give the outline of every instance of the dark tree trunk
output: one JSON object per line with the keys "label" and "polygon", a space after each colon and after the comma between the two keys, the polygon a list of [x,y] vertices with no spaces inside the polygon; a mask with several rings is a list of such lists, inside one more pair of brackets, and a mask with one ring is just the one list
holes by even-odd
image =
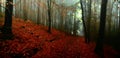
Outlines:
{"label": "dark tree trunk", "polygon": [[[76,15],[75,13],[74,20],[74,24],[73,33],[76,37],[77,34],[76,33],[78,32],[76,31],[78,27],[75,26],[77,26],[76,21]],[[77,21],[77,23],[78,23],[78,22]]]}
{"label": "dark tree trunk", "polygon": [[4,25],[2,31],[2,32],[5,36],[2,37],[7,37],[8,38],[12,36],[12,18],[13,6],[11,3],[13,3],[13,0],[6,0],[7,2],[6,3],[5,16],[5,20]]}
{"label": "dark tree trunk", "polygon": [[38,5],[38,9],[37,12],[38,10],[37,19],[37,24],[40,24],[40,18],[39,17],[40,13],[39,15],[40,11],[39,7]]}
{"label": "dark tree trunk", "polygon": [[24,10],[23,9],[24,13],[23,11],[24,19],[26,22],[28,18],[27,15],[27,1],[25,0],[24,3],[24,8],[23,6]]}
{"label": "dark tree trunk", "polygon": [[89,8],[88,9],[89,14],[87,15],[89,15],[87,19],[87,36],[86,43],[89,43],[90,41],[90,33],[91,27],[90,29],[91,23],[91,0],[90,0],[88,4]]}
{"label": "dark tree trunk", "polygon": [[48,17],[49,23],[48,28],[48,32],[51,33],[51,0],[47,0],[48,6]]}
{"label": "dark tree trunk", "polygon": [[84,15],[84,11],[83,7],[82,0],[80,0],[81,7],[82,11],[82,18],[84,30],[85,41],[87,41],[88,38],[86,37],[88,37],[87,30],[85,22],[85,21],[84,17],[85,19]]}
{"label": "dark tree trunk", "polygon": [[101,8],[101,12],[100,16],[101,14],[100,18],[100,22],[99,33],[96,45],[95,52],[97,53],[103,58],[104,54],[103,53],[103,41],[105,38],[104,34],[105,36],[105,28],[106,18],[106,14],[107,4],[107,0],[102,0]]}
{"label": "dark tree trunk", "polygon": [[2,13],[1,8],[2,7],[0,3],[0,13],[1,11]]}

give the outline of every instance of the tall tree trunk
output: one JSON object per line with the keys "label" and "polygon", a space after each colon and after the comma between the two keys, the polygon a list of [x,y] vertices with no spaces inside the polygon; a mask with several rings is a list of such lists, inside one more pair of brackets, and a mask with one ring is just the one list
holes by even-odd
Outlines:
{"label": "tall tree trunk", "polygon": [[84,31],[85,41],[89,38],[87,38],[88,34],[87,36],[87,30],[85,22],[85,18],[84,20],[85,17],[84,10],[82,2],[82,0],[80,0],[81,7],[82,11],[82,18]]}
{"label": "tall tree trunk", "polygon": [[104,57],[103,50],[103,41],[105,38],[105,33],[104,35],[105,31],[105,27],[106,19],[106,14],[107,4],[107,0],[102,0],[101,8],[100,21],[99,33],[96,45],[95,52],[99,54],[102,58]]}
{"label": "tall tree trunk", "polygon": [[40,11],[39,6],[38,4],[38,8],[37,13],[38,11],[37,18],[37,24],[40,24],[40,16],[39,18],[40,14],[39,15]]}
{"label": "tall tree trunk", "polygon": [[[25,0],[24,3],[23,9],[25,10],[23,10],[24,20],[27,21],[27,1]],[[28,7],[29,7],[29,6],[28,5]]]}
{"label": "tall tree trunk", "polygon": [[77,28],[79,27],[76,27],[78,23],[78,21],[76,24],[76,13],[74,16],[74,25],[73,34],[76,35],[77,35]]}
{"label": "tall tree trunk", "polygon": [[48,32],[51,33],[51,0],[47,0],[48,6],[48,17],[49,23],[48,28]]}
{"label": "tall tree trunk", "polygon": [[[119,34],[120,32],[120,6],[119,7]],[[118,3],[120,4],[120,2]]]}
{"label": "tall tree trunk", "polygon": [[[18,18],[18,11],[17,7],[19,6],[15,5],[15,12],[15,17]],[[17,3],[17,0],[15,0],[15,4]]]}
{"label": "tall tree trunk", "polygon": [[[13,7],[12,2],[13,4],[13,0],[5,0],[7,1],[6,4],[5,14],[5,18],[4,25],[2,31],[3,34],[6,34],[6,37],[11,37],[12,33],[12,17]],[[5,37],[5,36],[4,35],[4,37]]]}
{"label": "tall tree trunk", "polygon": [[91,28],[90,30],[91,22],[91,0],[89,0],[88,7],[89,5],[88,10],[88,15],[89,15],[87,19],[87,38],[86,43],[89,43],[90,41],[90,32]]}
{"label": "tall tree trunk", "polygon": [[0,12],[2,12],[2,7],[1,9],[2,5],[0,3]]}

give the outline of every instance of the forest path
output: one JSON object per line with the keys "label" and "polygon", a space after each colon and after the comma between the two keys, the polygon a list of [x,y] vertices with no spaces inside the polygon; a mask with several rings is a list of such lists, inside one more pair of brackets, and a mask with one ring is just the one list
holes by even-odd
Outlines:
{"label": "forest path", "polygon": [[[84,41],[84,37],[74,36],[66,34],[63,32],[57,31],[59,30],[52,29],[52,33],[50,35],[47,31],[47,27],[46,26],[33,24],[31,21],[27,21],[25,22],[22,20],[18,18],[12,18],[14,19],[13,22],[13,32],[14,36],[13,40],[0,41],[0,58],[16,58],[14,57],[19,58],[99,58],[94,52],[95,43],[86,44]],[[116,58],[118,57],[114,57],[118,54],[113,50],[112,49],[112,48],[106,46],[105,51],[105,58]]]}

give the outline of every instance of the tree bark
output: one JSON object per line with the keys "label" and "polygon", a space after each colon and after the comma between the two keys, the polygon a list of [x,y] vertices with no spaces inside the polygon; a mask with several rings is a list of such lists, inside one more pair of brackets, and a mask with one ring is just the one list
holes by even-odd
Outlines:
{"label": "tree bark", "polygon": [[87,30],[85,22],[85,21],[84,17],[85,18],[84,14],[85,16],[84,11],[82,1],[83,0],[80,0],[81,7],[82,11],[82,18],[84,31],[85,41],[87,41],[88,37],[87,39],[88,34],[87,36]]}
{"label": "tree bark", "polygon": [[13,6],[11,3],[13,3],[13,0],[6,0],[7,2],[6,3],[5,16],[5,20],[3,28],[2,33],[9,34],[7,33],[12,34],[12,18]]}
{"label": "tree bark", "polygon": [[2,7],[0,3],[0,13],[1,11],[2,13],[2,8],[1,7]]}
{"label": "tree bark", "polygon": [[98,37],[95,49],[95,52],[99,54],[102,58],[104,57],[103,50],[103,41],[105,38],[105,28],[106,18],[106,14],[107,4],[107,0],[102,0],[101,9],[100,20],[100,24]]}
{"label": "tree bark", "polygon": [[27,13],[28,9],[27,11],[27,1],[25,0],[24,3],[23,9],[25,10],[23,10],[24,20],[27,21],[27,15],[28,17]]}
{"label": "tree bark", "polygon": [[87,36],[86,43],[89,43],[90,41],[90,33],[91,27],[90,29],[91,23],[91,0],[89,0],[88,7],[88,15],[89,15],[87,19]]}
{"label": "tree bark", "polygon": [[38,4],[38,8],[37,13],[38,11],[37,18],[37,24],[40,24],[40,16],[39,18],[40,14],[39,15],[40,11],[39,6]]}
{"label": "tree bark", "polygon": [[12,2],[13,4],[13,0],[6,0],[6,5],[5,14],[5,18],[4,25],[2,29],[2,33],[3,39],[11,39],[13,37],[12,30],[12,17],[13,7]]}
{"label": "tree bark", "polygon": [[51,0],[47,0],[48,6],[48,17],[49,23],[48,28],[48,32],[51,33]]}

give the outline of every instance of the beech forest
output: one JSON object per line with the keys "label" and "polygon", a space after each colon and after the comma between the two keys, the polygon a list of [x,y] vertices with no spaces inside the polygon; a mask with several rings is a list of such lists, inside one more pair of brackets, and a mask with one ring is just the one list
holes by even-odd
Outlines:
{"label": "beech forest", "polygon": [[0,0],[0,58],[120,58],[120,0]]}

